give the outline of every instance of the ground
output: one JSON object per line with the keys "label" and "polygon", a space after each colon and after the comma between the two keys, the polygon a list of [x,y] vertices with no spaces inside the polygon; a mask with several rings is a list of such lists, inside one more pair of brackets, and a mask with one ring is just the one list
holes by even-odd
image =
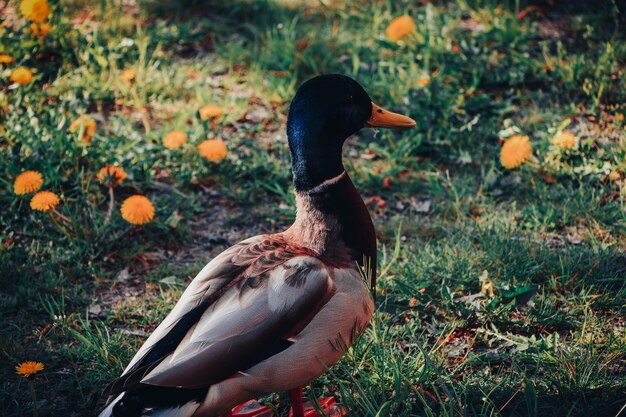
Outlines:
{"label": "ground", "polygon": [[[624,319],[626,262],[626,76],[625,12],[619,2],[450,2],[237,1],[97,2],[51,1],[50,32],[43,37],[21,13],[17,0],[3,5],[0,52],[15,59],[0,65],[0,315],[0,414],[91,416],[103,405],[102,390],[121,371],[150,332],[163,319],[194,275],[216,254],[247,236],[283,230],[293,220],[294,206],[284,125],[289,102],[299,84],[315,74],[337,72],[355,77],[378,104],[416,119],[418,128],[407,132],[366,130],[349,139],[343,152],[347,169],[368,206],[379,236],[378,291],[374,321],[338,366],[304,389],[308,398],[332,394],[355,416],[616,416],[626,404],[626,340]],[[55,209],[42,212],[31,209],[32,193],[16,195],[15,177],[28,169],[43,174],[42,190],[54,192],[61,200]],[[134,193],[148,196],[156,210],[152,222],[132,226],[121,217],[120,204]],[[196,147],[201,141],[217,138],[225,142],[229,155],[216,163],[202,158]],[[385,36],[394,17],[410,14],[416,27],[397,42]],[[122,167],[128,176],[118,185],[96,178],[105,163]],[[187,143],[178,149],[165,148],[162,138],[173,129],[187,133]],[[15,373],[16,365],[34,359],[46,367],[28,379]],[[289,403],[279,394],[261,399],[284,416]],[[97,123],[91,139],[87,126],[71,129],[72,121],[85,114]],[[35,78],[21,85],[11,75],[18,66],[31,69]],[[206,104],[219,105],[223,115],[201,119],[197,111]],[[514,136],[531,146],[530,153],[509,151]],[[519,165],[506,167],[506,155],[523,156]],[[114,199],[111,218],[107,219],[111,186]]]}

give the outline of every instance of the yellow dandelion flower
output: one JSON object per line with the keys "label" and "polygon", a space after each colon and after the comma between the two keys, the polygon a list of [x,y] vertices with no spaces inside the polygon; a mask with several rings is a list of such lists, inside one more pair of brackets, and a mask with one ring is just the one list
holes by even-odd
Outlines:
{"label": "yellow dandelion flower", "polygon": [[576,146],[577,140],[574,134],[568,131],[563,131],[556,135],[552,140],[553,144],[562,148],[572,148]]}
{"label": "yellow dandelion flower", "polygon": [[7,54],[0,54],[0,64],[9,64],[13,62],[14,62],[14,58],[11,56]]}
{"label": "yellow dandelion flower", "polygon": [[26,361],[28,362],[23,362],[16,366],[16,372],[18,375],[22,375],[27,378],[31,377],[33,375],[38,372],[42,371],[44,368],[44,364],[40,362],[30,361]]}
{"label": "yellow dandelion flower", "polygon": [[222,140],[214,139],[204,141],[198,145],[198,151],[201,156],[210,161],[216,163],[226,158],[228,152],[227,148],[225,144]]}
{"label": "yellow dandelion flower", "polygon": [[223,115],[223,109],[219,106],[211,104],[209,104],[200,108],[199,111],[200,118],[204,120],[207,119],[214,119],[218,118]]}
{"label": "yellow dandelion flower", "polygon": [[132,224],[139,225],[147,223],[154,219],[155,209],[151,201],[146,197],[142,195],[134,195],[129,197],[122,203],[121,212],[123,219]]}
{"label": "yellow dandelion flower", "polygon": [[418,87],[423,87],[421,88],[427,87],[430,83],[430,77],[428,76],[423,76],[418,79],[417,82]]}
{"label": "yellow dandelion flower", "polygon": [[185,132],[179,131],[170,131],[163,139],[163,144],[167,149],[173,150],[178,148],[184,145],[187,141],[187,136]]}
{"label": "yellow dandelion flower", "polygon": [[123,168],[107,164],[102,168],[97,175],[98,180],[108,185],[113,187],[118,185],[125,179],[127,175]]}
{"label": "yellow dandelion flower", "polygon": [[90,143],[96,131],[96,124],[95,120],[90,117],[84,115],[80,116],[71,123],[69,129],[71,131],[79,131],[82,129],[83,132],[82,141],[86,143]]}
{"label": "yellow dandelion flower", "polygon": [[17,176],[14,182],[14,193],[18,195],[22,195],[31,193],[36,191],[40,189],[43,183],[43,178],[42,174],[36,171],[29,170],[22,173]]}
{"label": "yellow dandelion flower", "polygon": [[279,94],[275,92],[270,98],[270,101],[275,104],[279,104],[283,102],[283,100]]}
{"label": "yellow dandelion flower", "polygon": [[33,23],[31,26],[31,31],[35,37],[36,36],[42,38],[46,37],[52,28],[52,25],[49,24],[44,22],[39,24]]}
{"label": "yellow dandelion flower", "polygon": [[55,193],[48,191],[40,191],[33,196],[31,200],[30,205],[33,210],[42,211],[47,211],[54,208],[58,205],[60,201],[58,197]]}
{"label": "yellow dandelion flower", "polygon": [[31,70],[25,67],[19,67],[14,69],[10,75],[9,79],[13,82],[24,85],[32,81],[33,77]]}
{"label": "yellow dandelion flower", "polygon": [[621,175],[619,171],[614,170],[609,173],[608,178],[611,181],[618,181],[621,179]]}
{"label": "yellow dandelion flower", "polygon": [[391,41],[396,42],[404,38],[414,32],[416,28],[415,22],[411,17],[407,15],[403,15],[392,20],[386,29],[386,38]]}
{"label": "yellow dandelion flower", "polygon": [[34,22],[39,23],[43,23],[48,17],[50,13],[50,7],[47,0],[22,0],[20,7],[20,11],[25,17]]}
{"label": "yellow dandelion flower", "polygon": [[130,68],[123,70],[121,74],[120,75],[120,79],[124,82],[130,82],[134,80],[136,78],[137,74],[137,69],[133,68]]}
{"label": "yellow dandelion flower", "polygon": [[529,159],[532,153],[532,148],[528,136],[513,135],[504,143],[501,149],[501,162],[504,167],[508,169],[512,169],[517,167]]}

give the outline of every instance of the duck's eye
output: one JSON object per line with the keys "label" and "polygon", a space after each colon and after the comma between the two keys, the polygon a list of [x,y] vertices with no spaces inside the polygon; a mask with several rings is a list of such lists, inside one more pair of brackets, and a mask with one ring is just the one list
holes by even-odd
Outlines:
{"label": "duck's eye", "polygon": [[351,103],[353,101],[353,97],[352,95],[348,95],[345,99],[345,103]]}

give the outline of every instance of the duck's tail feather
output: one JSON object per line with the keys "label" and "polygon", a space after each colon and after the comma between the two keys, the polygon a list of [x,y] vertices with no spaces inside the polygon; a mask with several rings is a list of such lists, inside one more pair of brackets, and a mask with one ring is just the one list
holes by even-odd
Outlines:
{"label": "duck's tail feather", "polygon": [[106,408],[100,413],[98,417],[112,417],[114,416],[113,411],[114,408],[117,403],[121,400],[125,393],[121,393],[120,395],[108,404]]}
{"label": "duck's tail feather", "polygon": [[191,417],[200,405],[199,399],[191,399],[185,402],[178,402],[171,404],[155,404],[148,401],[147,403],[145,397],[139,393],[131,391],[127,391],[122,393],[107,405],[107,406],[99,415],[99,417]]}
{"label": "duck's tail feather", "polygon": [[146,414],[146,417],[191,417],[196,411],[200,404],[196,402],[192,401],[177,407],[173,408],[153,410]]}

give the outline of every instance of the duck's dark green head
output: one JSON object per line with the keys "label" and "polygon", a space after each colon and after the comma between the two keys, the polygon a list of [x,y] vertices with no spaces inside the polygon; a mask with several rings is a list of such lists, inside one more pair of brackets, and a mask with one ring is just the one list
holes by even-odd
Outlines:
{"label": "duck's dark green head", "polygon": [[325,181],[341,174],[344,169],[341,158],[343,143],[348,137],[364,127],[385,127],[408,128],[415,126],[415,122],[410,118],[387,111],[372,103],[367,93],[354,79],[341,75],[332,74],[318,76],[307,81],[300,86],[290,106],[287,125],[287,133],[292,159],[295,189],[299,191],[310,190]]}

